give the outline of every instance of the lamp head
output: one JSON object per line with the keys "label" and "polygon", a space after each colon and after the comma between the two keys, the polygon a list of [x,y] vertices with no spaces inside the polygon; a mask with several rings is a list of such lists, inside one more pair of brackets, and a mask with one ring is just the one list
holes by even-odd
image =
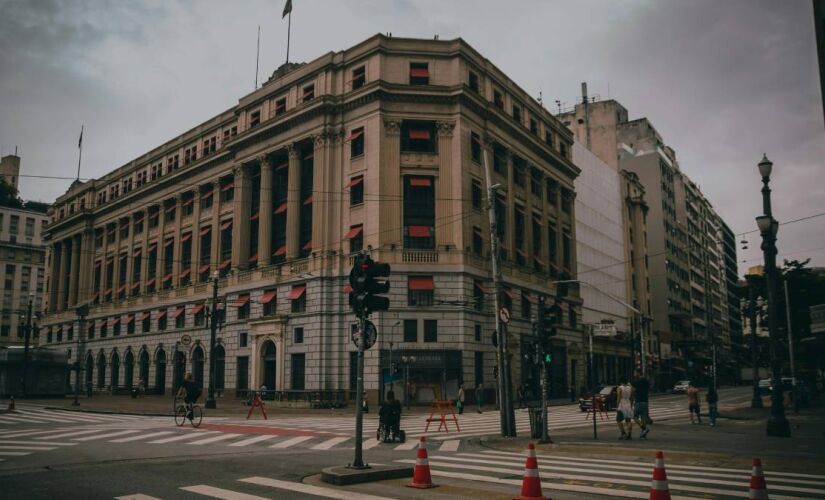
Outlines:
{"label": "lamp head", "polygon": [[769,179],[771,174],[772,168],[772,161],[768,160],[765,154],[763,154],[763,158],[758,164],[758,168],[761,175],[763,179]]}
{"label": "lamp head", "polygon": [[217,270],[215,270],[212,276],[214,278],[212,279],[217,281],[219,278],[219,271]]}
{"label": "lamp head", "polygon": [[761,215],[756,218],[757,225],[759,230],[762,235],[769,235],[771,231],[771,228],[773,220],[771,216],[765,215]]}

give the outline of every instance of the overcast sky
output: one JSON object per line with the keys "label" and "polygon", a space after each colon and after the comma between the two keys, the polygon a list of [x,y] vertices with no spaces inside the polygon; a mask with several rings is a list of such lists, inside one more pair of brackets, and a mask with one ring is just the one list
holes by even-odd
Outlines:
{"label": "overcast sky", "polygon": [[[715,0],[597,1],[293,0],[291,61],[309,61],[327,52],[345,49],[376,33],[391,32],[395,36],[450,39],[461,36],[532,95],[542,94],[549,109],[557,98],[571,106],[587,80],[591,95],[615,98],[627,108],[631,119],[647,116],[677,153],[682,169],[695,180],[736,234],[755,229],[754,217],[761,212],[760,183],[756,166],[764,151],[773,162],[774,216],[783,221],[825,212],[825,141],[811,0]],[[98,177],[237,103],[239,98],[254,89],[257,26],[261,24],[261,79],[265,79],[285,58],[287,23],[280,16],[285,0],[159,0],[155,1],[77,0],[0,0],[0,141],[5,155],[18,146],[24,175],[75,176],[80,125],[85,124],[82,177]],[[779,228],[779,259],[812,257],[814,264],[825,265],[825,216]],[[21,179],[21,196],[49,202],[68,188],[69,180]],[[740,267],[761,263],[757,233],[749,234],[750,249],[739,254]]]}

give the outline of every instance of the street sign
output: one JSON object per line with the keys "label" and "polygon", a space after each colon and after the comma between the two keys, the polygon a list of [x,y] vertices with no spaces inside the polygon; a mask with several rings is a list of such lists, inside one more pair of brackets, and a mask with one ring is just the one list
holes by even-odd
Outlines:
{"label": "street sign", "polygon": [[617,335],[616,325],[612,323],[594,323],[593,326],[593,333],[594,337],[612,337]]}
{"label": "street sign", "polygon": [[192,341],[192,337],[188,334],[183,334],[180,340],[181,345],[186,346],[190,345]]}
{"label": "street sign", "polygon": [[507,324],[509,323],[510,317],[510,312],[506,307],[502,307],[499,312],[499,316],[502,323]]}
{"label": "street sign", "polygon": [[365,320],[364,324],[365,324],[366,335],[362,335],[360,327],[355,329],[352,334],[352,341],[356,347],[361,347],[362,339],[364,342],[363,349],[369,349],[374,345],[377,337],[377,330],[374,324],[370,320]]}

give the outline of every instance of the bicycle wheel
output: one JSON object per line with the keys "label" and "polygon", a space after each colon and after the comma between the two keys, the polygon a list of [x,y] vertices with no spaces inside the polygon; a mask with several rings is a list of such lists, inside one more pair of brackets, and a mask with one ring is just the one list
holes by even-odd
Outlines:
{"label": "bicycle wheel", "polygon": [[177,426],[181,427],[185,423],[187,414],[187,410],[184,405],[180,405],[175,409],[174,419]]}
{"label": "bicycle wheel", "polygon": [[195,404],[192,409],[192,414],[191,425],[196,428],[201,424],[202,418],[202,411],[200,407]]}

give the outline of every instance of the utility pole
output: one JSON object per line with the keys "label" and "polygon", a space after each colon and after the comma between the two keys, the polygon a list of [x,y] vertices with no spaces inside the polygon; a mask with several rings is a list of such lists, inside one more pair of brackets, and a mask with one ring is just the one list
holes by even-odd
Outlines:
{"label": "utility pole", "polygon": [[218,318],[218,289],[219,273],[216,269],[213,275],[213,287],[210,334],[209,369],[209,374],[208,397],[205,404],[206,409],[216,409],[215,390],[215,349]]}
{"label": "utility pole", "polygon": [[29,351],[30,339],[32,331],[32,315],[34,294],[30,292],[27,310],[27,317],[25,334],[24,349],[23,371],[22,376],[22,384],[21,389],[23,397],[26,397],[27,393],[27,381],[29,357]]}
{"label": "utility pole", "polygon": [[500,285],[501,277],[498,262],[498,246],[497,227],[494,200],[495,200],[495,190],[499,185],[491,185],[491,177],[487,147],[483,147],[482,151],[487,192],[488,216],[490,225],[491,259],[494,288],[494,313],[496,329],[498,340],[497,354],[499,371],[498,384],[499,405],[502,437],[516,437],[516,432],[514,411],[510,394],[510,375],[507,345],[507,333],[499,314],[500,308]]}

